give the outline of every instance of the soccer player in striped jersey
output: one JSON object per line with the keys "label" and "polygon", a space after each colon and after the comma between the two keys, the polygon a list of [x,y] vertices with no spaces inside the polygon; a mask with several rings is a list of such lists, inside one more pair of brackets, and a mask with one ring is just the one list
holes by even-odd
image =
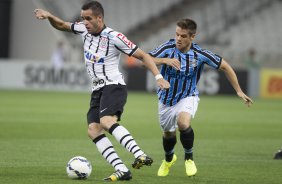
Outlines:
{"label": "soccer player in striped jersey", "polygon": [[165,154],[165,158],[162,163],[158,171],[158,176],[168,176],[170,167],[175,163],[177,157],[173,151],[177,141],[176,134],[176,129],[178,128],[180,135],[180,140],[184,149],[184,153],[186,174],[189,176],[193,176],[197,173],[197,169],[193,159],[193,154],[194,132],[191,126],[191,121],[197,110],[199,99],[198,94],[197,83],[199,80],[205,64],[215,69],[219,69],[225,73],[229,81],[235,90],[238,96],[249,106],[253,103],[251,98],[250,98],[243,93],[238,82],[236,74],[229,64],[221,57],[207,50],[203,49],[193,41],[195,37],[197,26],[196,22],[190,19],[182,19],[177,22],[175,39],[172,39],[161,45],[151,52],[149,54],[154,57],[154,61],[157,65],[161,65],[161,73],[170,83],[170,88],[166,90],[158,89],[157,93],[159,100],[159,115],[160,125],[163,132],[163,146]]}
{"label": "soccer player in striped jersey", "polygon": [[131,173],[119,157],[109,139],[105,136],[105,130],[114,136],[121,145],[134,155],[135,159],[131,167],[138,169],[144,165],[150,166],[153,160],[142,151],[126,128],[117,123],[120,119],[127,97],[127,89],[123,77],[118,68],[121,52],[134,57],[142,61],[145,66],[155,75],[158,87],[161,89],[169,88],[169,83],[164,80],[157,67],[150,56],[144,52],[122,34],[108,27],[104,23],[104,11],[102,5],[96,1],[87,1],[82,7],[81,14],[82,22],[76,23],[72,23],[66,22],[46,11],[41,9],[35,9],[36,18],[42,20],[47,18],[51,25],[58,30],[72,32],[81,36],[84,44],[84,56],[86,69],[89,76],[92,81],[92,92],[89,110],[87,114],[88,128],[88,135],[95,144],[98,150],[102,155],[114,168],[115,172],[104,180],[110,181],[123,180],[129,180],[132,178]]}

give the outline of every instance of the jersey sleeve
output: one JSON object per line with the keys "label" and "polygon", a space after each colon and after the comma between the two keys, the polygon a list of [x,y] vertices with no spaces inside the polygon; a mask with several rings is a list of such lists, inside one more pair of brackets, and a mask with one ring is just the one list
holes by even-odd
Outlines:
{"label": "jersey sleeve", "polygon": [[114,37],[114,44],[117,49],[126,54],[130,56],[134,54],[134,53],[138,48],[139,47],[134,44],[134,43],[127,39],[127,37],[121,33],[117,32],[114,33],[116,33]]}
{"label": "jersey sleeve", "polygon": [[167,56],[175,47],[175,42],[174,44],[173,40],[168,40],[170,41],[166,42],[159,46],[155,49],[153,51],[149,52],[149,56],[150,55],[153,57],[159,58],[163,58]]}
{"label": "jersey sleeve", "polygon": [[208,50],[203,49],[197,52],[201,55],[199,56],[202,61],[213,68],[218,69],[219,69],[220,66],[222,61],[222,57],[216,54],[215,54]]}
{"label": "jersey sleeve", "polygon": [[72,23],[71,25],[71,29],[73,33],[78,34],[82,34],[86,31],[87,31],[86,27],[85,26],[82,22],[78,22],[76,23]]}

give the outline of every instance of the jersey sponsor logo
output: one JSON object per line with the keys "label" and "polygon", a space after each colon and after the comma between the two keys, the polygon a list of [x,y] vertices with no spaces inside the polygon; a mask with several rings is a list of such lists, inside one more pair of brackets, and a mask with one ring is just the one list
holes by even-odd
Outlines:
{"label": "jersey sponsor logo", "polygon": [[177,71],[173,69],[169,69],[166,71],[166,75],[167,75],[173,78],[184,80],[188,80],[192,78],[193,76],[193,72],[191,72],[187,74],[185,73],[187,72],[183,71],[177,72]]}
{"label": "jersey sponsor logo", "polygon": [[102,79],[98,79],[98,80],[93,81],[93,85],[95,86],[100,85],[102,85],[106,82]]}
{"label": "jersey sponsor logo", "polygon": [[128,40],[126,36],[120,33],[116,36],[122,41],[124,42],[122,43],[125,43],[129,48],[133,49],[134,45],[130,40]]}
{"label": "jersey sponsor logo", "polygon": [[105,64],[104,63],[104,58],[101,58],[97,55],[95,55],[87,51],[84,51],[84,55],[86,59],[87,60],[93,63]]}

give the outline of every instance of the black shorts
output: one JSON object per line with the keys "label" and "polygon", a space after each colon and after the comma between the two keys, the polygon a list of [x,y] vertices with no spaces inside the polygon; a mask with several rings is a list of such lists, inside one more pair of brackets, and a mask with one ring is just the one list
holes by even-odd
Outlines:
{"label": "black shorts", "polygon": [[93,123],[91,122],[100,123],[100,119],[104,116],[111,116],[116,115],[119,122],[125,103],[126,105],[127,93],[127,87],[124,85],[117,84],[119,85],[107,85],[104,87],[97,91],[93,91],[91,97],[89,110],[87,114],[87,120],[88,124]]}

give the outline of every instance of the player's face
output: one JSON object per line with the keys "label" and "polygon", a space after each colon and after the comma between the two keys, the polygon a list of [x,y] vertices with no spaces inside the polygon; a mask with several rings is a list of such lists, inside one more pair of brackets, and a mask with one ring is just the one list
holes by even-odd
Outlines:
{"label": "player's face", "polygon": [[86,10],[82,10],[81,13],[81,17],[86,28],[88,32],[92,34],[99,33],[101,30],[103,26],[102,17],[98,16],[94,16],[92,10],[90,9]]}
{"label": "player's face", "polygon": [[191,44],[195,37],[194,33],[192,36],[189,31],[190,30],[184,29],[183,29],[177,26],[176,29],[176,38],[175,36],[176,41],[176,45],[177,49],[184,53],[188,51],[190,48]]}

